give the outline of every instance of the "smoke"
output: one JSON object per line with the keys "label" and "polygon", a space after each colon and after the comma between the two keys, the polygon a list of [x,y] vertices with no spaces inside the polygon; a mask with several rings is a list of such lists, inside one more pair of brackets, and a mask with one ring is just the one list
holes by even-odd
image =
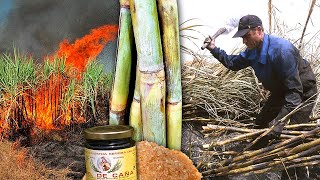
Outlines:
{"label": "smoke", "polygon": [[37,59],[41,60],[43,56],[54,53],[58,48],[59,44],[63,39],[67,39],[71,42],[89,33],[91,29],[107,24],[117,24],[119,16],[119,0],[54,0],[0,0],[0,6],[2,6],[3,2],[11,2],[11,7],[7,6],[7,12],[0,20],[1,27],[0,30],[0,53],[7,52],[12,52],[14,48],[25,54],[30,54]]}

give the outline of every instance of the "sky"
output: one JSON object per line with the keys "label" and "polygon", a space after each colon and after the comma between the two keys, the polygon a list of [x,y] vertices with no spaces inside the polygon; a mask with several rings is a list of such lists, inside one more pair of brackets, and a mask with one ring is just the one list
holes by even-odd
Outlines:
{"label": "sky", "polygon": [[[269,30],[268,22],[269,24],[268,13],[268,0],[225,0],[221,1],[205,0],[178,0],[179,12],[179,18],[180,24],[184,22],[185,23],[179,27],[198,24],[204,25],[206,26],[196,29],[204,35],[193,32],[185,32],[185,34],[191,34],[199,39],[198,41],[194,41],[197,46],[202,46],[203,41],[206,36],[214,34],[219,28],[224,26],[228,20],[233,18],[238,19],[247,14],[254,14],[261,18],[266,32]],[[276,17],[282,21],[291,29],[297,29],[296,31],[292,31],[287,36],[297,39],[301,36],[303,27],[304,27],[312,0],[271,0],[275,8]],[[233,49],[242,45],[242,38],[231,38],[235,33],[237,28],[236,28],[228,34],[219,36],[216,40],[216,45],[230,53]],[[314,34],[320,30],[320,21],[316,20],[320,17],[320,8],[315,6],[308,24],[306,34],[310,34],[304,38],[306,39],[311,38]],[[201,50],[188,40],[183,38],[181,40],[181,45],[186,45],[200,54],[208,54],[208,50]],[[181,58],[186,59],[191,58],[183,54]],[[186,22],[185,21],[196,18],[197,19]]]}

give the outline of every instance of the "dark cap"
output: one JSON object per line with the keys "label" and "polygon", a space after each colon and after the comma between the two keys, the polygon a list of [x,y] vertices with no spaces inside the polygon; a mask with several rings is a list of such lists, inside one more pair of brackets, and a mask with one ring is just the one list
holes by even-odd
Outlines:
{"label": "dark cap", "polygon": [[233,37],[233,38],[237,37],[241,37],[245,35],[250,29],[255,27],[260,26],[262,27],[262,22],[260,18],[254,15],[247,15],[245,16],[244,16],[240,19],[238,27],[238,30]]}

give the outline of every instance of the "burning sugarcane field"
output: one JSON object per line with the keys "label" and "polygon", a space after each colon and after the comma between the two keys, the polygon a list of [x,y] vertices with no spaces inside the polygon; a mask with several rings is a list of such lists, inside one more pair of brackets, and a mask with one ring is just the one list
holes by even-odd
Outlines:
{"label": "burning sugarcane field", "polygon": [[[280,1],[264,0],[259,11],[249,11],[257,7],[250,1],[242,1],[240,7],[246,7],[248,12],[225,16],[226,3],[240,3],[232,0],[214,4],[215,9],[222,9],[211,13],[215,20],[213,25],[208,25],[191,12],[198,7],[209,16],[207,0],[202,0],[195,4],[190,0],[121,0],[117,1],[85,0],[36,0],[32,1],[14,0],[0,0],[0,180],[40,179],[77,180],[115,179],[142,180],[193,180],[226,179],[235,180],[320,179],[320,95],[320,33],[316,19],[320,9],[320,4],[315,0],[303,1],[307,8],[300,12],[303,17],[302,22],[295,21],[296,26],[291,27],[287,18],[281,19],[282,12],[294,7],[294,2],[282,8]],[[229,40],[242,41],[237,45],[232,41],[233,48],[229,51],[226,45]]]}

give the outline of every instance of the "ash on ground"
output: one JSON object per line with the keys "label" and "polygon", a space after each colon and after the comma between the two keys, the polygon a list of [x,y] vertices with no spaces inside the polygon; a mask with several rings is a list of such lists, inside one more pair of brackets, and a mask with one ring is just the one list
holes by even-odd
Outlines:
{"label": "ash on ground", "polygon": [[[69,171],[66,176],[67,180],[80,180],[85,174],[85,164],[84,149],[84,145],[85,139],[83,138],[81,133],[77,133],[67,139],[62,138],[62,134],[56,134],[52,135],[53,139],[48,140],[48,141],[33,145],[28,148],[30,154],[38,161],[45,165],[50,169],[66,169]],[[53,174],[52,177],[46,177],[49,179],[56,179]]]}

